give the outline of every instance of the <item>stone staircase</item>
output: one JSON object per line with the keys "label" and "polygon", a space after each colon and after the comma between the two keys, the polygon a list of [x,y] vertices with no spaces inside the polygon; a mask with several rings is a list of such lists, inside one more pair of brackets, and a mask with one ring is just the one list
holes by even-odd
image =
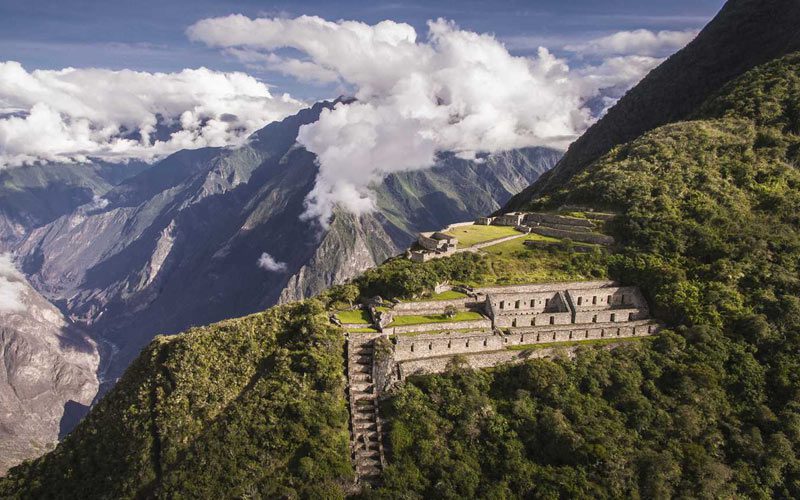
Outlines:
{"label": "stone staircase", "polygon": [[347,357],[348,394],[351,422],[351,451],[359,486],[366,484],[376,486],[379,482],[383,464],[383,454],[380,423],[376,396],[373,383],[374,334],[359,335],[351,333],[347,343]]}

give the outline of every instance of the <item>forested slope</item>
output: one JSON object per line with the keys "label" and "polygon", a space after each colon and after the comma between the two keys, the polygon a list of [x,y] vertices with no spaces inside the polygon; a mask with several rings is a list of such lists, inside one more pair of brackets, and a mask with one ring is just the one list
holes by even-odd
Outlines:
{"label": "forested slope", "polygon": [[313,301],[272,308],[267,312],[191,330],[179,336],[159,337],[141,354],[110,393],[91,412],[87,418],[52,453],[13,469],[8,477],[0,480],[0,498],[174,498],[182,495],[189,498],[340,497],[352,481],[344,390],[342,336],[338,329],[330,325],[320,303]]}
{"label": "forested slope", "polygon": [[800,49],[800,3],[796,0],[730,0],[694,40],[651,72],[612,107],[606,115],[574,142],[557,166],[528,188],[517,195],[502,210],[509,211],[523,206],[533,198],[557,188],[615,146],[630,141],[659,126],[686,119],[705,101],[725,83],[754,67]]}
{"label": "forested slope", "polygon": [[610,276],[645,289],[655,314],[672,327],[654,340],[609,351],[586,351],[575,360],[543,360],[482,373],[457,370],[448,375],[420,378],[402,388],[387,404],[393,453],[384,491],[416,497],[613,497],[798,498],[800,492],[800,206],[800,55],[794,54],[749,72],[726,87],[694,113],[695,120],[667,125],[614,149],[551,194],[534,200],[529,207],[543,210],[573,203],[620,212],[612,230],[622,247],[607,261]]}

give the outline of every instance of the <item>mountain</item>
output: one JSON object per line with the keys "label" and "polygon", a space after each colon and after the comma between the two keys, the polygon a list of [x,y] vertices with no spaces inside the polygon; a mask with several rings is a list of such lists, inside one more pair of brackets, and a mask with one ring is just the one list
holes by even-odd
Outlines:
{"label": "mountain", "polygon": [[528,188],[513,197],[502,211],[511,211],[524,207],[532,198],[552,191],[567,182],[590,163],[615,146],[630,141],[659,126],[686,119],[727,82],[756,66],[781,56],[800,49],[800,3],[795,0],[732,0],[727,2],[715,18],[684,48],[673,55],[652,71],[613,106],[603,117],[572,144],[557,166]]}
{"label": "mountain", "polygon": [[[536,274],[547,270],[580,274],[601,271],[614,280],[640,287],[665,329],[653,338],[611,350],[587,348],[572,358],[541,359],[481,372],[456,366],[441,375],[412,377],[393,391],[380,407],[386,430],[387,459],[380,488],[363,496],[379,498],[675,498],[800,498],[800,231],[800,52],[759,65],[718,88],[684,120],[660,126],[602,154],[573,177],[526,203],[540,210],[612,210],[617,217],[605,227],[618,242],[611,250],[584,253],[532,248],[488,256],[466,253],[422,264],[394,258],[353,281],[360,294],[410,297],[444,280],[472,282],[500,269]],[[152,342],[119,383],[55,451],[15,469],[0,484],[0,496],[46,498],[80,496],[308,497],[349,495],[345,436],[342,332],[326,324],[324,310],[345,287],[335,287],[316,299],[275,307],[265,312]]]}
{"label": "mountain", "polygon": [[31,229],[44,225],[67,213],[100,197],[121,181],[146,169],[148,165],[137,162],[116,165],[102,162],[93,162],[84,164],[55,164],[51,163],[4,169],[0,170],[0,251],[8,250],[20,242]]}
{"label": "mountain", "polygon": [[[377,188],[378,211],[357,218],[338,212],[328,232],[298,220],[318,169],[315,156],[295,143],[299,127],[316,120],[321,110],[335,103],[321,103],[255,133],[246,146],[234,149],[213,148],[178,152],[136,176],[128,178],[96,200],[33,230],[16,250],[33,285],[91,333],[115,346],[115,359],[104,361],[104,380],[113,381],[156,333],[175,333],[192,326],[259,311],[282,300],[294,300],[313,295],[334,283],[339,283],[405,249],[419,230],[433,229],[495,209],[554,164],[560,155],[557,151],[535,148],[491,155],[480,162],[469,162],[445,154],[432,170],[393,175]],[[263,252],[282,264],[273,270],[260,269],[257,264]]]}
{"label": "mountain", "polygon": [[97,346],[87,335],[69,323],[57,308],[47,301],[29,285],[22,274],[14,269],[7,255],[0,255],[0,358],[3,362],[0,372],[0,402],[2,421],[0,428],[0,474],[25,459],[34,458],[53,448],[59,438],[71,430],[88,409],[98,389],[96,373],[99,358]]}

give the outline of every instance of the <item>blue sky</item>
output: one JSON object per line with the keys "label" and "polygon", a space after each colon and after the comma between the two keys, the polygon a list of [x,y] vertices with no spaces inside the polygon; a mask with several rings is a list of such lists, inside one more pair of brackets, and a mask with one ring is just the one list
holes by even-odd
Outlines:
{"label": "blue sky", "polygon": [[[360,20],[371,24],[386,19],[412,24],[424,37],[426,20],[441,17],[455,21],[462,29],[493,33],[508,44],[514,54],[527,54],[541,44],[560,54],[560,46],[603,36],[617,31],[644,28],[652,30],[683,30],[703,27],[723,5],[723,0],[694,0],[652,1],[632,0],[450,1],[285,1],[143,0],[139,1],[35,0],[0,0],[0,60],[20,61],[28,70],[79,67],[126,68],[149,71],[171,71],[202,66],[222,71],[243,70],[242,64],[216,50],[188,40],[184,30],[199,19],[236,13],[251,17],[317,15],[329,20],[346,19]],[[285,91],[304,99],[314,99],[326,93],[326,88],[297,82],[291,77],[250,69],[246,70]]]}

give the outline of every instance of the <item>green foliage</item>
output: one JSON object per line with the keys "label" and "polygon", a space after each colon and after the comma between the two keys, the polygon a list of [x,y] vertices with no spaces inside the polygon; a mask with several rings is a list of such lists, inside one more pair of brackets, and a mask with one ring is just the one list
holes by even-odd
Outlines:
{"label": "green foliage", "polygon": [[612,210],[622,214],[606,226],[620,246],[605,262],[610,277],[643,287],[655,315],[676,327],[648,343],[631,343],[613,351],[587,350],[573,360],[537,361],[487,372],[454,371],[446,375],[415,379],[389,401],[391,465],[386,474],[385,495],[411,497],[614,497],[797,498],[800,494],[800,250],[800,187],[798,119],[800,56],[793,55],[745,74],[709,101],[691,121],[663,126],[609,152],[558,190],[535,201],[531,208],[554,209],[565,204]]}
{"label": "green foliage", "polygon": [[466,252],[454,255],[448,258],[432,260],[424,263],[415,263],[403,257],[392,259],[377,268],[369,270],[353,281],[361,290],[363,298],[378,295],[388,298],[400,297],[411,298],[431,293],[437,284],[445,281],[466,283],[479,281],[487,274],[488,266],[486,257],[475,253]]}
{"label": "green foliage", "polygon": [[0,483],[0,498],[112,498],[157,497],[223,498],[315,496],[320,492],[339,497],[352,477],[348,443],[347,412],[343,396],[343,341],[340,330],[331,326],[320,303],[313,301],[277,307],[263,313],[195,329],[178,336],[157,338],[138,358],[115,387],[53,453],[15,468]]}

